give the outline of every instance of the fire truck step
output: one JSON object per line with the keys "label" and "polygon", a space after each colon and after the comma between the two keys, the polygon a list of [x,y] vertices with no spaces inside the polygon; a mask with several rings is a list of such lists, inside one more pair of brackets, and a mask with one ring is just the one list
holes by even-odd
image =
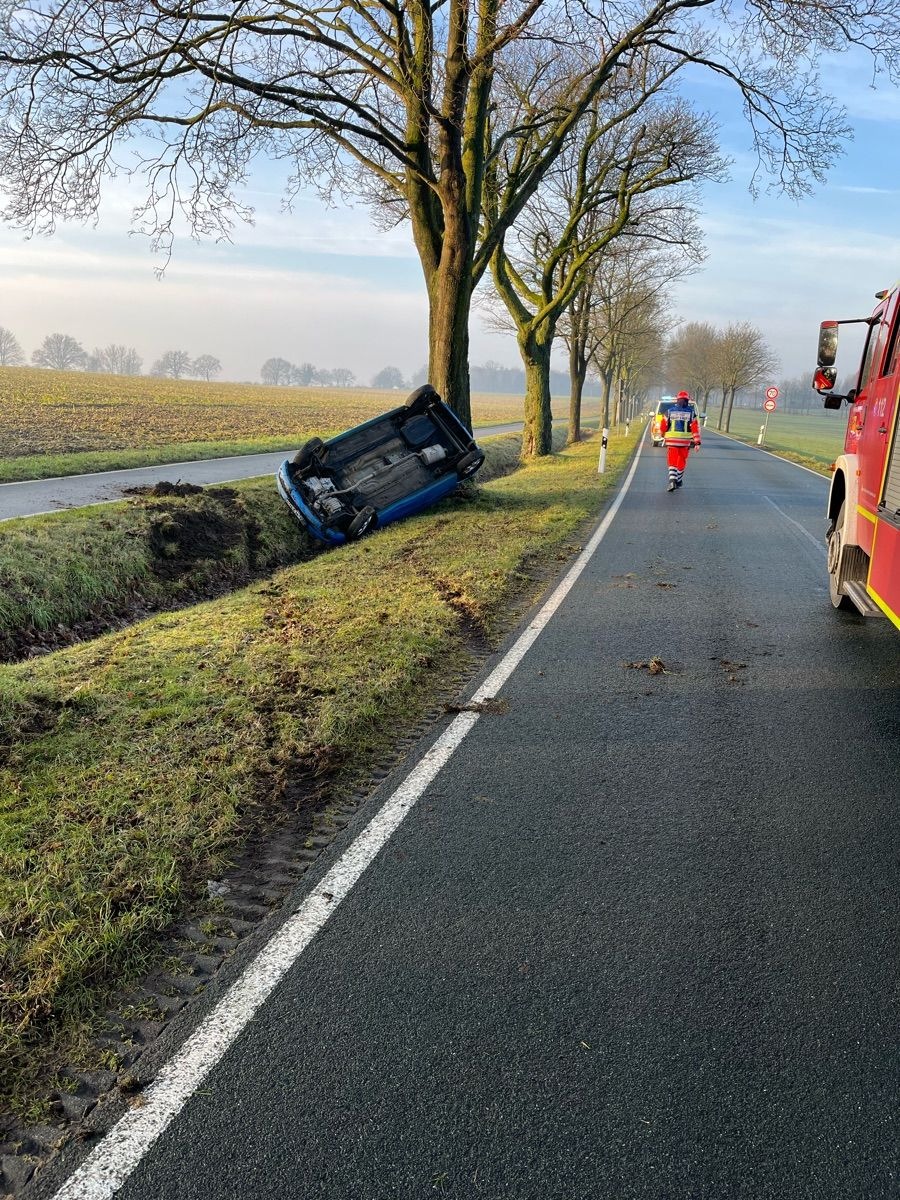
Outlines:
{"label": "fire truck step", "polygon": [[868,594],[863,584],[857,581],[847,581],[844,585],[844,591],[863,616],[882,616],[881,611]]}

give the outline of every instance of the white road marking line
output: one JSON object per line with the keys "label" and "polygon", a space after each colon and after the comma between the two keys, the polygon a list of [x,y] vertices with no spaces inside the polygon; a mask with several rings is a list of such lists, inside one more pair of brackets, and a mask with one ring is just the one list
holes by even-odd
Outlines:
{"label": "white road marking line", "polygon": [[827,557],[827,551],[825,546],[818,540],[804,527],[794,519],[787,514],[768,496],[762,497],[787,521],[810,542],[823,557]]}
{"label": "white road marking line", "polygon": [[[478,712],[459,713],[346,851],[283,926],[263,948],[201,1024],[161,1070],[143,1096],[144,1104],[125,1113],[55,1194],[54,1200],[110,1200],[234,1041],[343,900],[477,722]],[[494,696],[507,681],[572,588],[606,534],[634,479],[641,453],[640,443],[631,470],[604,519],[544,605],[469,702],[477,703]]]}

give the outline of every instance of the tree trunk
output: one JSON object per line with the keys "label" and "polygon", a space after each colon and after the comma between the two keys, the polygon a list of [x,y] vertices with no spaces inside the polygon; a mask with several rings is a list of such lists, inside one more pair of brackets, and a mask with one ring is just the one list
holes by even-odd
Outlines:
{"label": "tree trunk", "polygon": [[525,405],[525,426],[523,431],[522,452],[523,460],[552,453],[552,422],[550,384],[550,367],[552,340],[533,336],[520,338],[519,345],[525,371],[526,384]]}
{"label": "tree trunk", "polygon": [[717,430],[722,431],[727,397],[727,389],[723,386],[722,397],[717,423]]}
{"label": "tree trunk", "polygon": [[725,432],[730,432],[730,423],[735,396],[736,389],[730,387],[729,392],[729,399],[727,413],[725,423]]}
{"label": "tree trunk", "polygon": [[473,288],[473,233],[465,202],[465,177],[458,159],[458,147],[455,141],[444,153],[443,187],[439,199],[428,189],[415,184],[408,193],[413,234],[423,268],[429,301],[429,381],[467,428],[471,429],[469,362],[469,318]]}
{"label": "tree trunk", "polygon": [[581,430],[580,426],[583,391],[587,370],[587,361],[582,344],[574,330],[570,335],[569,359],[570,389],[569,413],[566,445],[570,445],[581,440]]}
{"label": "tree trunk", "polygon": [[465,234],[453,239],[446,232],[440,263],[429,285],[429,381],[467,428],[471,429],[471,415],[469,361],[469,319],[472,289],[471,280],[471,246]]}
{"label": "tree trunk", "polygon": [[601,429],[608,429],[610,425],[610,396],[612,384],[612,371],[604,370],[600,372],[601,394]]}

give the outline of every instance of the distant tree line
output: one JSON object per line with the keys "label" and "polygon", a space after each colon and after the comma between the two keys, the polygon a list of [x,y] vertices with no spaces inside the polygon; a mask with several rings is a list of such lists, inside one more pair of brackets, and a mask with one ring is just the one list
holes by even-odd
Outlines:
{"label": "distant tree line", "polygon": [[[294,364],[285,358],[277,356],[266,359],[259,370],[263,384],[274,386],[288,386],[303,387],[312,385],[345,388],[354,386],[356,382],[355,373],[347,368],[320,368],[309,362]],[[370,386],[381,389],[399,388],[405,386],[403,374],[397,367],[389,366],[379,371],[372,379]]]}
{"label": "distant tree line", "polygon": [[[72,335],[60,333],[46,335],[39,347],[32,352],[30,360],[32,365],[47,369],[136,376],[142,374],[143,360],[134,347],[113,343],[88,353]],[[210,380],[222,372],[221,360],[209,353],[194,357],[184,351],[172,350],[166,352],[152,364],[150,375],[173,378],[192,377]],[[21,366],[26,364],[26,357],[16,336],[6,327],[0,326],[0,366]]]}
{"label": "distant tree line", "polygon": [[[804,414],[822,413],[822,400],[812,387],[812,373],[788,379],[779,377],[777,359],[766,343],[761,332],[748,322],[733,323],[723,328],[700,322],[690,322],[680,327],[666,345],[664,378],[659,382],[672,392],[685,388],[704,411],[711,402],[714,410],[708,415],[717,428],[728,431],[733,407],[762,410],[766,387],[775,385],[779,388],[778,407],[781,411]],[[846,392],[855,381],[854,377],[838,390]],[[842,414],[836,413],[839,419],[847,419]]]}
{"label": "distant tree line", "polygon": [[260,369],[262,383],[272,386],[307,386],[314,385],[345,388],[353,386],[356,378],[354,372],[346,368],[321,369],[308,362],[294,364],[282,357],[275,356],[265,360]]}
{"label": "distant tree line", "polygon": [[723,329],[701,322],[686,323],[670,340],[666,349],[666,377],[671,390],[687,389],[704,412],[714,395],[719,406],[715,427],[727,432],[736,398],[745,396],[751,388],[761,389],[775,383],[775,374],[779,364],[760,331],[747,321],[732,323]]}
{"label": "distant tree line", "polygon": [[[356,385],[356,377],[353,372],[345,369],[321,369],[308,362],[295,365],[283,357],[271,357],[262,364],[260,374],[263,383],[276,386],[307,386],[350,387]],[[476,392],[500,393],[523,395],[525,390],[525,371],[520,368],[504,366],[492,360],[482,365],[472,365],[470,369],[472,389]],[[376,372],[368,385],[378,390],[413,389],[429,381],[427,365],[422,366],[407,378],[397,366],[389,365]],[[564,394],[569,391],[569,374],[561,371],[551,371],[551,384],[555,393]],[[594,381],[584,389],[587,394],[599,395],[599,383]]]}
{"label": "distant tree line", "polygon": [[[470,369],[471,391],[475,393],[498,393],[512,395],[523,395],[526,387],[526,378],[524,368],[505,366],[493,360],[489,360],[483,364],[471,364]],[[550,370],[550,385],[552,394],[566,395],[570,389],[570,376],[568,372]],[[415,387],[428,381],[428,367],[423,365],[411,377],[411,386]],[[599,395],[601,386],[595,378],[584,386],[584,394]]]}

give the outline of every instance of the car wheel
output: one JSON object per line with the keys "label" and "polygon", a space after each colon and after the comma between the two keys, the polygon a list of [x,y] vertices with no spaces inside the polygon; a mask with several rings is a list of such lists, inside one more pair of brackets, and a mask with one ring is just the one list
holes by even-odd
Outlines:
{"label": "car wheel", "polygon": [[346,534],[348,540],[355,540],[361,537],[372,528],[375,523],[377,516],[375,509],[370,506],[366,506],[360,510],[347,527]]}
{"label": "car wheel", "polygon": [[471,451],[462,457],[456,464],[456,469],[458,476],[461,480],[469,477],[475,473],[483,464],[485,458],[484,454],[478,451]]}
{"label": "car wheel", "polygon": [[321,438],[314,437],[305,443],[295,454],[291,460],[292,465],[301,470],[309,466],[313,460],[314,456],[320,452],[324,447],[324,443]]}
{"label": "car wheel", "polygon": [[439,401],[440,397],[433,387],[429,384],[425,384],[418,388],[410,394],[405,403],[405,407],[415,413],[425,412],[435,401]]}

